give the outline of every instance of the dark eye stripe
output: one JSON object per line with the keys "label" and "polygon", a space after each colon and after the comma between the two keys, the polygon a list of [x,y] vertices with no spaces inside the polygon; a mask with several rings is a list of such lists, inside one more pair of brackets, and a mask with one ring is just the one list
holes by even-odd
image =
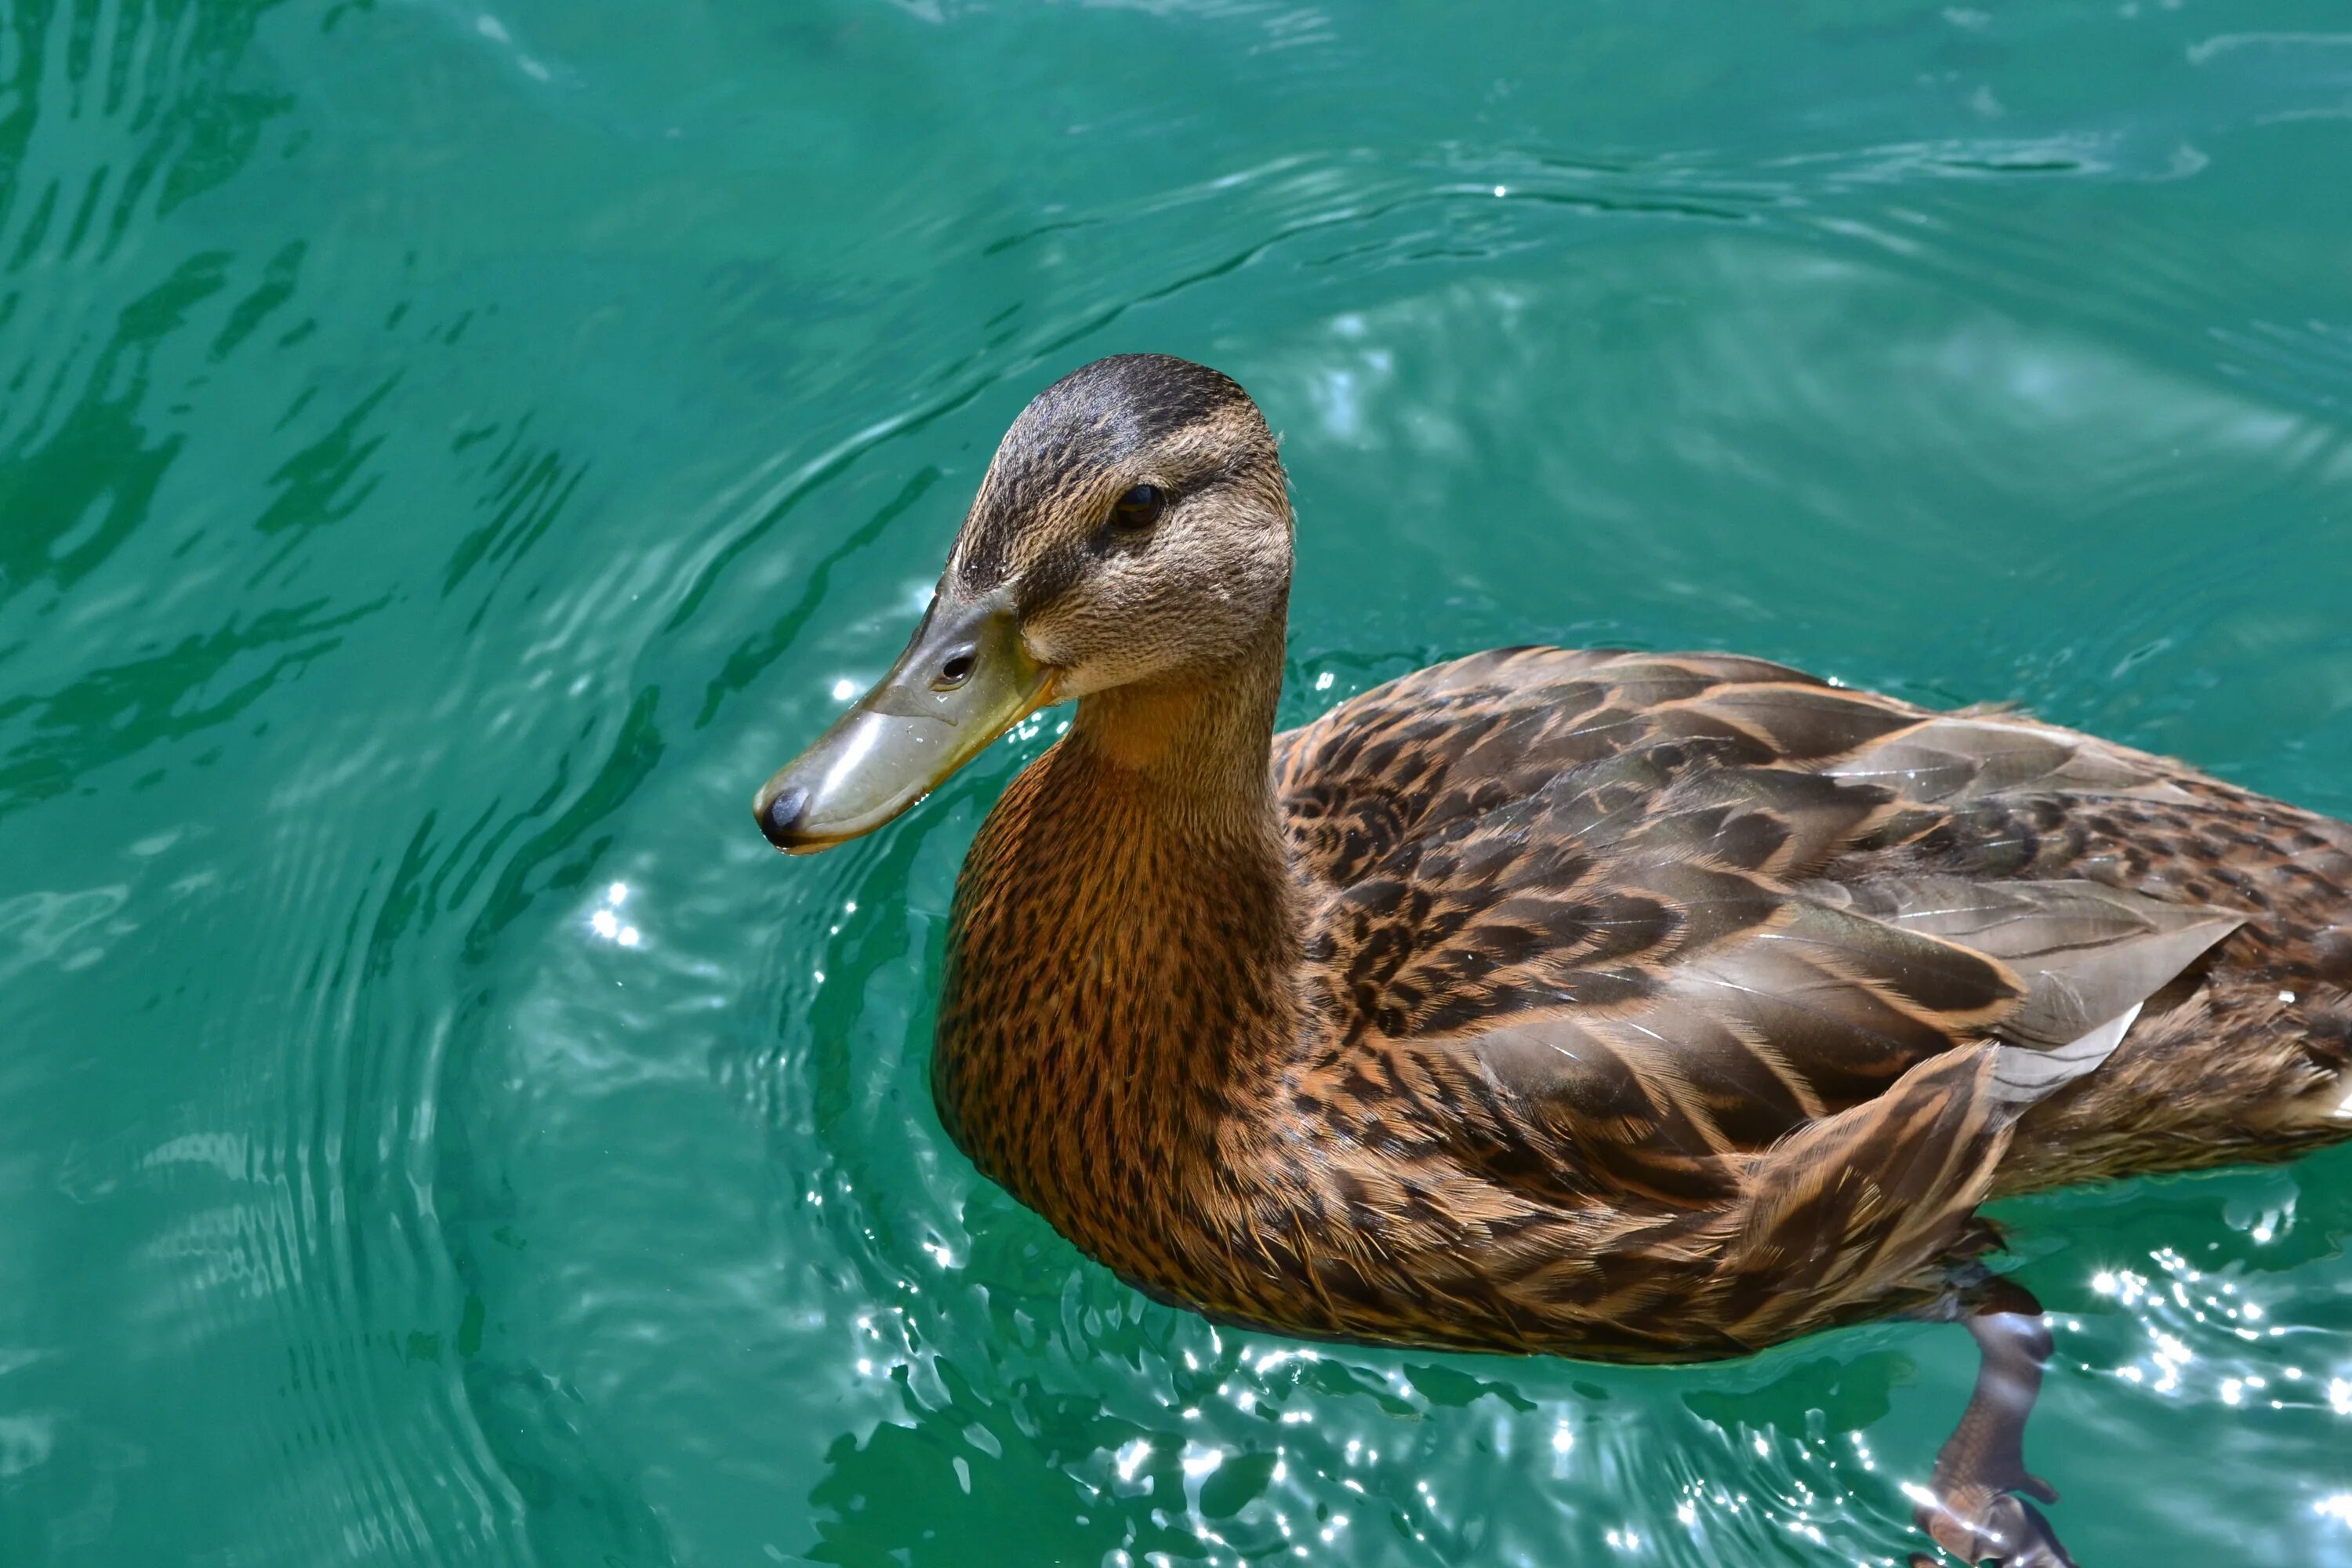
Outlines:
{"label": "dark eye stripe", "polygon": [[1073,586],[1091,570],[1093,564],[1083,546],[1063,545],[1055,548],[1026,568],[1019,578],[1014,592],[1017,613],[1024,617],[1035,614]]}

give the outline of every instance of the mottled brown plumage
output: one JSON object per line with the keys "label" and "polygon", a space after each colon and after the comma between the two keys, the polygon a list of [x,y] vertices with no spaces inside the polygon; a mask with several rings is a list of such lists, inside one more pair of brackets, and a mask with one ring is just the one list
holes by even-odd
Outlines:
{"label": "mottled brown plumage", "polygon": [[[2060,1182],[2282,1156],[2351,1132],[2352,830],[2166,761],[2000,711],[1933,712],[1746,658],[1522,648],[1479,655],[1408,675],[1276,736],[1291,521],[1271,437],[1240,388],[1197,365],[1139,356],[1090,365],[1041,396],[1007,438],[958,542],[940,603],[1009,603],[1045,700],[1080,698],[1068,735],[1019,776],[981,829],[959,883],[934,1069],[941,1116],[980,1168],[1141,1289],[1223,1321],[1296,1334],[1657,1363],[1735,1355],[1826,1326],[1949,1299],[1956,1268],[1991,1244],[1984,1200]],[[799,801],[772,784],[762,826],[793,848],[830,842]],[[1105,508],[1139,483],[1171,498],[1149,536],[1108,531]]]}
{"label": "mottled brown plumage", "polygon": [[[1300,1333],[1649,1361],[1729,1355],[1940,1293],[1949,1263],[1985,1246],[1979,1203],[2053,1182],[2277,1156],[2344,1133],[2349,839],[2342,827],[2141,754],[2006,715],[1937,715],[1744,658],[1526,649],[1478,656],[1393,681],[1273,742],[1280,841],[1169,821],[1145,773],[1104,760],[1086,721],[1010,790],[967,860],[937,1068],[943,1113],[982,1167],[1139,1286],[1224,1319]],[[2115,1054],[2046,1095],[2001,1092],[2001,1058],[2042,1053],[2146,1001]]]}

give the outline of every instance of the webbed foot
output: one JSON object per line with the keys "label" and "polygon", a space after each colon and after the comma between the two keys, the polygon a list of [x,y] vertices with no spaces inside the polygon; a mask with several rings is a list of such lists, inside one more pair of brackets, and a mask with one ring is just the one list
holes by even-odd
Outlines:
{"label": "webbed foot", "polygon": [[[2037,1301],[2012,1285],[1998,1295],[1998,1308],[1963,1320],[1982,1356],[1969,1405],[1938,1454],[1930,1486],[1931,1498],[1915,1509],[1915,1520],[1944,1551],[1970,1564],[1990,1561],[1997,1568],[2076,1568],[2036,1502],[2055,1503],[2059,1495],[2049,1484],[2024,1468],[2021,1439],[2053,1342]],[[1934,1568],[1927,1554],[1913,1553],[1912,1568]]]}
{"label": "webbed foot", "polygon": [[[1937,1495],[1934,1501],[1915,1509],[1915,1519],[1945,1552],[1967,1563],[1990,1563],[1993,1568],[2077,1568],[2046,1518],[2032,1501],[2009,1492],[1969,1488]],[[2056,1501],[2055,1492],[2036,1479],[2032,1484],[2041,1501]],[[1927,1553],[1912,1553],[1911,1568],[1937,1568]]]}

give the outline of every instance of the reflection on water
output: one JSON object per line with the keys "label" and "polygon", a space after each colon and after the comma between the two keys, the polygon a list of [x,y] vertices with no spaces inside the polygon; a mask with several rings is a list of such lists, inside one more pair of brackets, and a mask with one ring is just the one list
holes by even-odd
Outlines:
{"label": "reflection on water", "polygon": [[[776,859],[743,818],[751,791],[896,653],[997,433],[1036,385],[1096,353],[1153,347],[1217,362],[1253,387],[1282,432],[1303,520],[1286,713],[1299,719],[1431,658],[1524,640],[1742,648],[1933,702],[2005,700],[2352,814],[2352,556],[2339,543],[2351,472],[2352,324],[2343,310],[2352,43],[2282,4],[1769,8],[1641,16],[1529,5],[1412,17],[1276,3],[1069,7],[834,0],[811,7],[19,0],[0,6],[0,970],[11,1027],[0,1082],[0,1561],[35,1563],[1895,1563],[1920,1546],[1909,1503],[1975,1372],[1964,1335],[1889,1323],[1679,1372],[1299,1346],[1148,1306],[971,1173],[939,1131],[926,1082],[937,957],[956,866],[982,810],[1062,721],[1044,714],[887,834],[814,861]],[[2083,1561],[2352,1562],[2352,1320],[2344,1310],[2352,1160],[2306,1162],[2008,1204],[2017,1268],[2062,1324],[2029,1452]]]}

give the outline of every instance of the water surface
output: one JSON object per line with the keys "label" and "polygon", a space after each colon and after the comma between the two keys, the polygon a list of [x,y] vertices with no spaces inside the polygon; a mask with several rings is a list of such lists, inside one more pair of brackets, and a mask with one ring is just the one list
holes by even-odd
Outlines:
{"label": "water surface", "polygon": [[[1933,703],[2003,700],[2343,816],[2352,796],[2352,36],[2325,6],[2173,0],[1969,7],[1825,0],[1770,5],[810,3],[0,1],[0,1562],[222,1564],[1877,1563],[1920,1546],[1907,1503],[1974,1373],[1958,1331],[1880,1324],[1698,1370],[1304,1348],[1146,1304],[977,1177],[940,1132],[925,1076],[946,900],[980,814],[1052,728],[1033,724],[888,833],[816,860],[782,861],[751,830],[751,792],[896,653],[1000,430],[1038,385],[1097,353],[1150,348],[1212,361],[1252,388],[1284,437],[1301,520],[1288,718],[1429,659],[1517,641],[1741,649]],[[2053,1516],[2084,1563],[2352,1563],[2352,1151],[2006,1205],[2018,1271],[2063,1321],[2029,1457],[2067,1496]]]}

